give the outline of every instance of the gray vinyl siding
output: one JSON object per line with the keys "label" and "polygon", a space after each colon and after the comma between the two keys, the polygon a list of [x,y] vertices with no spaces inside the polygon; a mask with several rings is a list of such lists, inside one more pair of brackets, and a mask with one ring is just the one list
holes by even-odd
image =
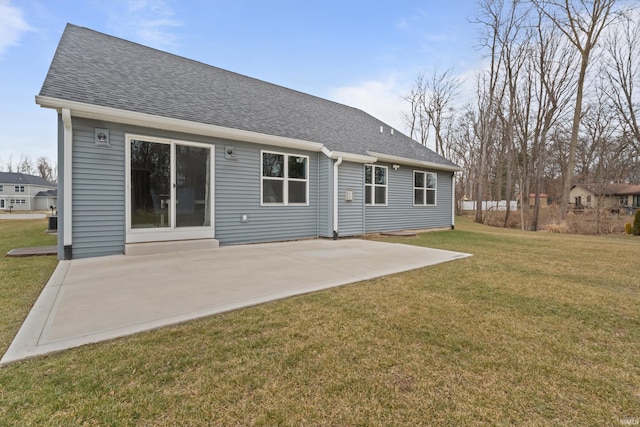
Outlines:
{"label": "gray vinyl siding", "polygon": [[[452,223],[452,185],[451,172],[439,171],[416,168],[402,165],[397,171],[393,169],[390,164],[388,168],[388,206],[365,206],[365,224],[367,232],[394,231],[398,230],[449,227]],[[436,206],[413,206],[413,174],[414,170],[437,173],[437,183]]]}
{"label": "gray vinyl siding", "polygon": [[[363,179],[364,175],[363,169],[363,165],[359,163],[343,162],[339,167],[338,171],[339,175],[338,184],[339,189],[338,194],[338,198],[339,236],[351,236],[364,234],[363,214],[364,195],[363,191],[364,187]],[[353,194],[353,201],[348,201],[345,200],[347,190],[352,190]]]}
{"label": "gray vinyl siding", "polygon": [[[73,258],[80,258],[124,253],[125,237],[125,134],[129,133],[194,142],[215,144],[215,210],[214,215],[215,237],[223,245],[288,240],[317,237],[319,233],[319,197],[328,198],[328,193],[320,195],[318,189],[319,159],[323,154],[199,136],[83,119],[73,117],[73,233],[72,238]],[[261,150],[309,156],[308,189],[309,206],[260,206],[260,178]],[[111,148],[95,147],[95,127],[110,129]],[[225,159],[224,152],[226,145],[234,145],[237,156],[235,160]],[[241,215],[249,215],[248,223],[241,223]],[[59,255],[63,254],[62,238],[60,238]],[[60,189],[63,182],[61,169]],[[61,196],[59,203],[64,203]]]}
{"label": "gray vinyl siding", "polygon": [[114,127],[110,127],[110,147],[99,147],[95,145],[95,127],[105,127],[104,123],[73,117],[73,152],[72,183],[73,189],[72,208],[73,212],[72,253],[73,258],[81,258],[114,254],[124,253],[125,225],[125,180],[124,133]]}
{"label": "gray vinyl siding", "polygon": [[[221,141],[216,144],[215,221],[215,235],[221,245],[291,240],[305,238],[314,238],[318,236],[318,171],[320,153],[310,152],[238,142]],[[308,206],[261,206],[260,192],[261,180],[260,171],[262,150],[295,155],[304,155],[309,157],[308,177],[309,183]],[[236,160],[224,159],[224,144],[236,146]],[[241,215],[248,215],[248,223],[241,222]]]}
{"label": "gray vinyl siding", "polygon": [[332,215],[333,181],[333,161],[324,154],[320,154],[319,157],[319,208],[318,231],[319,237],[332,237],[332,223],[333,219]]}

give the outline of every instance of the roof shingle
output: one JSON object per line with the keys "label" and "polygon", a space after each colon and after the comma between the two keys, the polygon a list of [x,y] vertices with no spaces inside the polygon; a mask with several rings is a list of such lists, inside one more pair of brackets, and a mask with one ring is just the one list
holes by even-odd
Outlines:
{"label": "roof shingle", "polygon": [[[198,62],[74,25],[67,24],[40,93],[42,96],[97,105],[243,130],[321,143],[331,150],[363,155],[370,151],[440,164],[449,167],[456,165],[396,130],[392,135],[388,125],[361,110]],[[381,125],[386,131],[380,133]]]}

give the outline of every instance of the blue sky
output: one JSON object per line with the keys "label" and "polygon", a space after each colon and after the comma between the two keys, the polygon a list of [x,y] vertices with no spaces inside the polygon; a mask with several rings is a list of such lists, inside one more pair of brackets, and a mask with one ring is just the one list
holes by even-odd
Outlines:
{"label": "blue sky", "polygon": [[0,169],[4,170],[11,156],[16,164],[22,154],[32,157],[46,156],[55,163],[56,156],[57,120],[55,111],[40,108],[35,102],[66,22],[82,26],[283,86],[360,108],[401,130],[405,129],[402,116],[408,111],[408,104],[402,99],[409,91],[412,83],[420,72],[430,73],[434,66],[441,70],[452,67],[456,74],[471,81],[481,59],[477,49],[477,27],[471,23],[478,2],[474,0],[228,0],[0,0]]}

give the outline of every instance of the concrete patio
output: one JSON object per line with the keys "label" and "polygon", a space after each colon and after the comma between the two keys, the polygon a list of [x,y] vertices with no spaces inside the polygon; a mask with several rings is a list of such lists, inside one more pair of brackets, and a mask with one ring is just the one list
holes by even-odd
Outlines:
{"label": "concrete patio", "polygon": [[260,303],[468,257],[467,254],[407,245],[356,239],[316,240],[222,247],[217,249],[188,251],[166,254],[132,256],[120,255],[60,262],[5,355],[0,362],[0,366],[35,356],[110,339]]}

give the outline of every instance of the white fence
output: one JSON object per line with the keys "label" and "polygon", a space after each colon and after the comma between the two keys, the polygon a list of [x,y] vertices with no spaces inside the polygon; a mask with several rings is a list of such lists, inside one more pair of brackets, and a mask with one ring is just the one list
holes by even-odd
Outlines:
{"label": "white fence", "polygon": [[[503,200],[499,201],[482,201],[482,211],[490,210],[507,211],[507,202],[510,206],[510,210],[517,210],[518,206],[518,201],[510,201]],[[475,211],[477,206],[477,201],[462,201],[462,209],[466,211]]]}

